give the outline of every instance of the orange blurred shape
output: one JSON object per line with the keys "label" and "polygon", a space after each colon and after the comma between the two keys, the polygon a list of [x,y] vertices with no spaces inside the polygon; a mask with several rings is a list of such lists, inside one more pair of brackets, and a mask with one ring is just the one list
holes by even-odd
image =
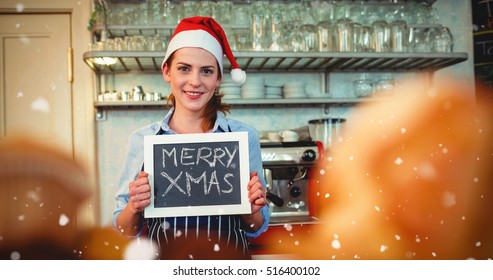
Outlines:
{"label": "orange blurred shape", "polygon": [[0,142],[0,251],[2,259],[64,259],[71,258],[78,232],[76,215],[78,207],[90,194],[90,186],[87,175],[82,167],[75,163],[70,156],[55,148],[32,140],[28,137],[23,138],[9,138]]}
{"label": "orange blurred shape", "polygon": [[[286,242],[285,247],[286,252],[295,252],[301,259],[485,259],[493,257],[493,174],[493,103],[490,98],[478,99],[459,83],[442,79],[435,88],[429,90],[416,81],[405,82],[393,96],[376,99],[356,108],[349,117],[343,141],[326,152],[325,163],[321,165],[315,181],[319,182],[319,197],[321,223],[313,228],[309,237],[299,237],[296,245]],[[492,96],[491,92],[479,89],[477,97]]]}

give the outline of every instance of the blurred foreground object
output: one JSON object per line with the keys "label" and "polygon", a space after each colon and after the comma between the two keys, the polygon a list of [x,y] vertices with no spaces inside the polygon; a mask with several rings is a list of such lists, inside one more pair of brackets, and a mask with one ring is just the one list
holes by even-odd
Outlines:
{"label": "blurred foreground object", "polygon": [[[484,98],[477,101],[457,82],[446,80],[440,82],[431,90],[426,90],[417,82],[405,84],[393,96],[368,103],[356,109],[348,122],[344,137],[345,141],[335,145],[326,154],[326,166],[320,166],[319,181],[319,198],[322,224],[316,226],[310,236],[296,236],[297,244],[285,244],[287,250],[297,252],[297,258],[306,259],[493,259],[493,171],[493,102]],[[483,92],[477,96],[486,96]]]}
{"label": "blurred foreground object", "polygon": [[64,259],[121,259],[127,241],[112,229],[99,228],[89,229],[78,229],[77,224],[77,213],[82,202],[89,197],[91,188],[88,177],[84,169],[75,162],[70,156],[62,151],[25,138],[13,138],[0,141],[0,259],[26,260],[33,259],[57,260]]}

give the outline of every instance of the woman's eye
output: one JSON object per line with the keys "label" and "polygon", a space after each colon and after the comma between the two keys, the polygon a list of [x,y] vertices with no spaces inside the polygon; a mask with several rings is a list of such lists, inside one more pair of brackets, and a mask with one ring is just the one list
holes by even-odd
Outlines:
{"label": "woman's eye", "polygon": [[209,75],[213,74],[215,72],[211,69],[205,68],[207,69],[203,69],[203,73]]}
{"label": "woman's eye", "polygon": [[189,68],[185,66],[182,66],[177,69],[180,71],[185,72],[189,71]]}

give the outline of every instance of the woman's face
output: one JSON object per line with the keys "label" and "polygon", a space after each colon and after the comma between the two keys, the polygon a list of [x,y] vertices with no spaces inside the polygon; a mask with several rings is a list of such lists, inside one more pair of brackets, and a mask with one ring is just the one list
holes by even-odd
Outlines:
{"label": "woman's face", "polygon": [[207,51],[200,48],[182,48],[174,52],[169,64],[165,64],[163,71],[163,75],[166,82],[170,83],[171,91],[174,96],[176,101],[175,110],[186,110],[199,113],[204,109],[208,102],[212,97],[216,89],[220,84],[220,70],[217,62],[214,56]]}

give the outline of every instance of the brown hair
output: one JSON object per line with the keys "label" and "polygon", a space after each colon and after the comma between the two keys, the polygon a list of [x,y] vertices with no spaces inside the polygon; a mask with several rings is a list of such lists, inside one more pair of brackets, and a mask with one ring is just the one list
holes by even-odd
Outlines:
{"label": "brown hair", "polygon": [[[209,101],[205,108],[202,115],[203,119],[202,127],[203,131],[208,131],[213,128],[213,126],[217,118],[217,112],[220,111],[225,115],[230,112],[231,105],[222,102],[222,98],[224,95],[224,93],[220,93],[217,88],[213,96]],[[168,108],[175,107],[176,105],[176,101],[172,92],[167,99],[167,104]],[[174,52],[165,63],[170,65],[174,56]],[[222,75],[219,71],[219,78],[222,78]],[[217,69],[220,69],[219,64]]]}

